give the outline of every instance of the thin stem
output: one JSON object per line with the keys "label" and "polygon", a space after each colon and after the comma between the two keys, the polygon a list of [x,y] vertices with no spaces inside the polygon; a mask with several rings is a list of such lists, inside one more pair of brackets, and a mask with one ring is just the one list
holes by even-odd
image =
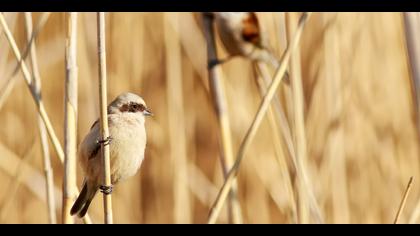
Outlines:
{"label": "thin stem", "polygon": [[[275,143],[274,147],[276,155],[276,160],[279,165],[282,177],[284,178],[286,185],[286,190],[289,196],[290,205],[292,209],[292,217],[294,222],[297,222],[296,213],[296,203],[293,188],[292,175],[287,164],[287,160],[281,150],[279,150],[281,146],[287,146],[287,154],[289,154],[293,164],[293,168],[296,169],[295,160],[295,155],[292,137],[290,127],[284,113],[281,105],[280,100],[275,93],[272,106],[268,110],[268,119],[272,130],[272,134],[273,142]],[[267,65],[261,62],[257,62],[253,64],[260,75],[256,75],[256,81],[260,94],[262,97],[266,94],[268,85],[271,82],[269,77]],[[277,131],[281,132],[283,136],[283,143],[280,137]]]}
{"label": "thin stem", "polygon": [[412,186],[412,184],[414,177],[410,177],[410,178],[405,191],[402,199],[398,210],[394,220],[394,224],[397,224],[400,218],[402,212],[404,208],[409,194]]}
{"label": "thin stem", "polygon": [[64,158],[64,154],[63,150],[55,133],[52,127],[52,125],[47,114],[43,103],[40,96],[37,93],[34,84],[31,83],[31,76],[29,71],[25,63],[22,59],[21,55],[12,34],[11,33],[4,18],[3,12],[0,15],[0,23],[3,28],[8,41],[22,70],[26,84],[30,90],[32,96],[34,100],[39,113],[46,127],[49,136],[60,160],[63,162]]}
{"label": "thin stem", "polygon": [[[22,60],[26,60],[26,59],[30,53],[34,44],[34,42],[42,28],[43,28],[49,18],[50,14],[49,12],[45,12],[43,13],[42,13],[35,29],[33,30],[28,39],[29,42],[27,43],[25,48],[24,49],[22,55]],[[19,65],[17,65],[14,70],[12,74],[16,74],[17,73],[19,69]]]}
{"label": "thin stem", "polygon": [[[304,98],[301,74],[300,57],[300,53],[298,49],[290,61],[290,71],[293,106],[293,127],[296,152],[296,160],[298,176],[297,186],[298,192],[298,215],[299,223],[310,223],[311,214],[313,214],[315,220],[319,223],[323,222],[323,220],[319,208],[312,190],[312,186],[309,181],[306,167],[307,155],[307,150],[304,111]],[[287,32],[290,41],[293,40],[294,34],[299,30],[296,26],[297,18],[297,13],[287,13]]]}
{"label": "thin stem", "polygon": [[[408,56],[408,60],[411,74],[410,75],[411,89],[415,107],[414,109],[415,113],[416,120],[417,134],[418,140],[420,140],[420,69],[419,65],[420,61],[420,44],[418,40],[420,33],[420,13],[416,12],[405,12],[401,14],[403,14],[405,34],[406,46],[406,51]],[[409,223],[416,223],[420,215],[420,200],[414,208],[413,212],[410,217]]]}
{"label": "thin stem", "polygon": [[[106,62],[106,55],[105,32],[105,13],[100,11],[97,15],[97,28],[98,48],[99,70],[99,90],[100,112],[100,120],[101,140],[106,140],[110,138],[109,134],[107,114],[107,85]],[[104,145],[104,142],[102,142],[101,149],[102,158],[103,162],[103,186],[111,187],[111,180],[110,157],[110,152],[109,145]],[[112,211],[111,193],[107,194],[104,190],[103,200],[104,206],[104,220],[106,224],[113,224]]]}
{"label": "thin stem", "polygon": [[404,12],[403,15],[404,19],[404,23],[406,44],[406,48],[411,74],[410,78],[412,94],[414,102],[415,108],[416,123],[418,139],[420,140],[420,69],[419,65],[420,61],[420,43],[418,42],[418,38],[420,34],[419,28],[420,24],[419,18],[420,14],[417,12]]}
{"label": "thin stem", "polygon": [[[31,31],[25,50],[23,50],[27,53],[24,53],[27,56],[23,56],[23,60],[26,60],[26,58],[32,47],[38,34],[41,30],[49,17],[50,13],[42,13],[41,17],[36,26],[34,30]],[[20,67],[19,63],[18,63],[11,76],[7,81],[7,83],[3,87],[0,93],[0,109],[1,109],[4,103],[9,96],[15,84],[17,76],[16,77],[17,72]]]}
{"label": "thin stem", "polygon": [[77,13],[71,12],[73,13],[69,13],[68,22],[68,31],[66,43],[66,70],[65,93],[65,110],[64,139],[64,147],[65,151],[64,168],[63,191],[63,202],[62,217],[63,223],[69,224],[74,223],[74,218],[69,214],[75,197],[76,181],[76,158],[77,142],[76,138],[77,126],[77,81],[78,77],[77,56]]}
{"label": "thin stem", "polygon": [[[209,75],[210,89],[215,107],[219,125],[219,129],[223,152],[221,156],[222,167],[224,171],[225,181],[227,180],[227,176],[228,170],[232,168],[234,163],[231,132],[229,119],[227,105],[223,84],[221,78],[221,72],[219,66],[212,66],[213,62],[217,61],[217,55],[214,37],[213,22],[213,18],[211,14],[203,13],[203,19],[204,27],[207,44],[207,53],[209,69]],[[228,204],[229,216],[233,223],[242,223],[242,216],[237,194],[237,181],[234,180],[231,187]]]}
{"label": "thin stem", "polygon": [[[284,111],[281,104],[280,99],[276,93],[273,99],[274,110],[277,117],[278,122],[280,126],[280,129],[289,154],[291,158],[293,166],[296,168],[296,156],[294,144],[290,126]],[[268,69],[266,65],[260,62],[256,64],[256,70],[260,73],[262,80],[260,83],[264,92],[266,89],[271,82],[271,77],[269,74]],[[287,78],[286,74],[284,79]]]}
{"label": "thin stem", "polygon": [[[43,158],[43,165],[45,177],[46,191],[47,201],[48,219],[50,224],[56,224],[55,198],[54,193],[54,188],[53,171],[51,166],[51,162],[48,141],[47,132],[45,126],[42,121],[42,119],[38,114],[38,125],[41,143],[42,152]],[[28,44],[32,43],[33,47],[29,46],[27,47],[30,48],[30,56],[32,68],[33,75],[32,82],[34,85],[36,91],[41,98],[41,81],[38,63],[36,50],[35,41],[30,39],[35,37],[33,35],[32,18],[32,14],[29,12],[25,12],[25,17],[26,29]]]}
{"label": "thin stem", "polygon": [[[43,103],[41,98],[37,94],[34,86],[31,82],[31,76],[27,67],[24,61],[23,61],[15,40],[5,20],[3,13],[0,13],[0,23],[2,27],[8,41],[19,64],[23,74],[26,83],[29,89],[35,103],[36,107],[43,122],[46,128],[49,137],[52,143],[58,157],[62,164],[64,161],[64,153],[47,114]],[[89,223],[91,222],[90,218],[87,214],[84,219],[85,223]]]}
{"label": "thin stem", "polygon": [[309,13],[304,13],[301,17],[299,22],[298,29],[295,33],[294,37],[287,49],[284,57],[276,71],[274,78],[267,91],[260,105],[257,113],[240,146],[235,163],[231,170],[230,170],[226,179],[210,212],[208,223],[215,223],[216,220],[225,201],[231,187],[237,176],[240,165],[245,153],[257,131],[268,109],[277,89],[280,84],[285,73],[292,53],[298,47],[304,26],[308,19]]}

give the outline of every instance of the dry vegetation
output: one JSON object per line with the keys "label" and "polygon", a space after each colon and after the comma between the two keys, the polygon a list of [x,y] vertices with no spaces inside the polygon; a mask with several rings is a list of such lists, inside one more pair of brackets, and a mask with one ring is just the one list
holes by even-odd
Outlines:
{"label": "dry vegetation", "polygon": [[[302,190],[287,149],[278,130],[273,129],[269,111],[246,152],[238,173],[238,196],[244,223],[296,223],[296,207],[307,206],[309,222],[344,223],[393,223],[400,205],[404,205],[398,223],[420,223],[419,192],[420,169],[419,146],[416,117],[416,101],[412,91],[411,75],[403,13],[313,13],[303,30],[298,57],[292,53],[291,69],[292,76],[301,76],[303,91],[302,118],[296,110],[296,90],[281,84],[278,94],[288,120],[294,143],[303,148],[296,154],[305,158],[301,160],[308,187]],[[199,14],[189,13],[111,13],[106,18],[107,79],[108,101],[125,90],[141,94],[156,116],[146,121],[148,140],[144,162],[138,175],[115,187],[112,196],[114,223],[205,223],[224,179],[220,157],[221,145],[218,119],[214,110],[208,79],[206,43]],[[0,184],[4,188],[0,195],[0,223],[49,223],[45,182],[43,151],[39,134],[37,111],[21,72],[14,73],[17,65],[15,57],[0,27]],[[64,101],[66,72],[65,59],[68,14],[63,13],[51,13],[35,42],[44,104],[60,143],[64,144]],[[95,13],[78,13],[77,41],[78,86],[77,127],[77,144],[88,131],[91,125],[99,116],[97,37]],[[221,66],[231,130],[234,158],[262,100],[251,63],[241,58],[236,58]],[[291,37],[284,25],[283,13],[258,13],[263,29],[268,32],[270,43],[279,58]],[[57,221],[61,222],[63,166],[49,140],[50,153],[54,175]],[[24,13],[5,13],[4,15],[22,52],[26,46],[27,40]],[[102,196],[98,194],[88,212],[94,223],[103,222]],[[402,197],[411,176],[415,176],[410,193],[403,202]],[[226,203],[217,222],[228,223]],[[216,39],[220,58],[226,56],[220,41]],[[34,29],[41,17],[41,13],[33,13]],[[13,86],[9,96],[4,99],[5,89],[10,82]],[[79,188],[83,177],[78,167],[77,177]],[[304,131],[295,123],[300,121],[304,123]],[[29,56],[25,65],[32,69]]]}

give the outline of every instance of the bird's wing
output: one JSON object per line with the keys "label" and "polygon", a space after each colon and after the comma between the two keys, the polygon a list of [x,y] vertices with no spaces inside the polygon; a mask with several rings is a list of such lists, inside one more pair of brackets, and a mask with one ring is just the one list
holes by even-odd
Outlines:
{"label": "bird's wing", "polygon": [[[94,146],[93,144],[93,148],[89,151],[89,155],[88,160],[89,160],[96,157],[100,149],[100,145],[101,146],[97,141],[96,139]],[[91,131],[95,128],[99,129],[100,128],[95,126],[99,126],[99,119],[97,119],[93,124],[91,127]],[[98,132],[97,132],[98,134],[100,133]],[[99,134],[98,137],[99,139]]]}
{"label": "bird's wing", "polygon": [[89,153],[89,158],[88,158],[89,160],[95,158],[97,155],[100,149],[100,144],[98,143],[94,146],[94,150],[93,148],[90,154]]}
{"label": "bird's wing", "polygon": [[92,125],[90,129],[94,129],[93,128],[97,123],[98,125],[99,120],[98,118]]}

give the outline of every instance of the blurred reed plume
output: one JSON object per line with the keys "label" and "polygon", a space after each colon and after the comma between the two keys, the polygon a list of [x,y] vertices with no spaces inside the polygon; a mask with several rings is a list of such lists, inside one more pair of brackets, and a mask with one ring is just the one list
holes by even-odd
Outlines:
{"label": "blurred reed plume", "polygon": [[[384,223],[420,223],[420,194],[417,181],[413,181],[406,191],[407,181],[412,175],[418,181],[420,172],[418,119],[417,42],[420,38],[417,13],[312,13],[305,25],[298,44],[291,54],[287,68],[290,84],[281,83],[272,96],[267,111],[246,150],[237,173],[237,203],[242,223]],[[204,223],[208,221],[209,213],[225,180],[225,176],[238,154],[240,147],[271,84],[275,71],[240,57],[236,57],[218,66],[228,115],[224,118],[230,127],[230,145],[223,147],[220,116],[216,113],[212,88],[207,67],[207,44],[202,17],[200,13],[107,13],[105,23],[107,83],[107,97],[114,97],[126,90],[142,95],[156,115],[146,123],[148,140],[144,161],[139,174],[115,187],[112,195],[113,223]],[[0,123],[0,183],[4,188],[0,198],[0,223],[45,223],[64,222],[61,218],[63,193],[65,132],[63,128],[65,119],[66,43],[68,36],[68,13],[32,13],[33,30],[29,30],[24,13],[1,13],[0,19]],[[78,73],[75,142],[79,143],[99,115],[97,37],[96,13],[77,13],[76,49]],[[280,59],[293,40],[301,13],[258,13],[258,18],[276,57]],[[102,198],[95,198],[88,212],[93,223],[103,223]],[[215,223],[232,223],[229,204],[224,204]],[[217,56],[225,59],[227,55],[216,30],[214,35]],[[42,85],[39,92],[32,80],[37,74]],[[77,187],[81,184],[82,176],[77,165]],[[223,159],[226,152],[232,152],[232,162]],[[36,54],[26,47],[33,44]]]}

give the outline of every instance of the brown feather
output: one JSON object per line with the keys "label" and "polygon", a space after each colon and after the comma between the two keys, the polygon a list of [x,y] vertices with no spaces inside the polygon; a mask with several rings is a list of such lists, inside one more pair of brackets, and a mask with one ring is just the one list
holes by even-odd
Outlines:
{"label": "brown feather", "polygon": [[242,38],[246,41],[251,43],[259,47],[260,47],[261,41],[259,23],[256,15],[254,12],[250,12],[252,13],[249,13],[249,17],[245,18],[243,21],[244,26],[242,32]]}
{"label": "brown feather", "polygon": [[[89,154],[89,158],[88,158],[89,160],[95,157],[99,151],[100,149],[100,144],[98,144],[94,147],[96,148]],[[95,125],[97,125],[99,123],[99,119],[97,119],[93,124],[90,129],[93,129]]]}
{"label": "brown feather", "polygon": [[88,161],[89,160],[91,160],[89,159],[95,158],[98,153],[100,149],[100,144],[98,143],[95,147],[95,148],[89,155]]}
{"label": "brown feather", "polygon": [[99,119],[97,119],[92,125],[90,129],[92,129],[99,121]]}

